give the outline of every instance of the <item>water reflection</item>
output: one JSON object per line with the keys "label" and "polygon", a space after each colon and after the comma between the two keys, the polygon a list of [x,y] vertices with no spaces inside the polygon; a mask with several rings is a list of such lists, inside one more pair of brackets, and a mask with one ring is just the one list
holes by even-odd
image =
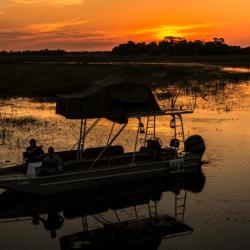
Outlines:
{"label": "water reflection", "polygon": [[[30,224],[43,230],[48,231],[51,238],[59,240],[61,249],[136,249],[157,249],[163,240],[169,237],[178,236],[193,232],[192,228],[184,223],[185,210],[188,209],[188,199],[187,192],[199,193],[203,190],[206,178],[202,172],[187,176],[171,179],[162,179],[149,183],[139,183],[128,186],[117,186],[115,190],[106,189],[106,190],[91,191],[84,193],[82,191],[54,196],[35,196],[6,191],[0,195],[0,228],[2,223],[13,224],[20,223],[25,220],[29,220]],[[81,223],[83,229],[72,234],[70,229],[67,228],[72,221],[74,224]],[[36,239],[30,239],[30,246],[36,244]],[[173,207],[172,211],[166,208],[166,202]],[[166,199],[166,194],[171,195],[171,198]],[[50,244],[49,240],[47,243],[41,242],[42,245]],[[32,234],[32,228],[29,228],[29,233]]]}
{"label": "water reflection", "polygon": [[224,67],[223,69],[224,71],[233,72],[245,73],[249,73],[250,72],[250,68],[248,67]]}

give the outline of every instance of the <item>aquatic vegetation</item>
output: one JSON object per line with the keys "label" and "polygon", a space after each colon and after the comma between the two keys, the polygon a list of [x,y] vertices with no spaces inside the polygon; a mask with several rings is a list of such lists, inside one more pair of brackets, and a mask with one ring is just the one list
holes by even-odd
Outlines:
{"label": "aquatic vegetation", "polygon": [[111,75],[117,75],[123,78],[146,83],[153,88],[155,83],[157,86],[162,85],[168,85],[174,83],[177,85],[185,82],[189,83],[193,81],[221,80],[225,79],[237,82],[241,80],[247,80],[250,76],[250,72],[240,72],[224,71],[221,67],[196,64],[190,64],[148,63],[123,63],[83,64],[70,64],[56,63],[52,64],[46,63],[27,64],[23,63],[13,64],[0,64],[0,77],[1,81],[0,92],[1,97],[19,96],[24,97],[31,97],[37,100],[53,101],[56,95],[60,94],[80,91],[86,88],[91,82],[105,77]]}
{"label": "aquatic vegetation", "polygon": [[1,128],[0,132],[0,136],[1,144],[4,145],[6,141],[6,140],[10,135],[9,134],[9,130],[8,130],[4,127],[5,128]]}
{"label": "aquatic vegetation", "polygon": [[9,118],[9,117],[2,118],[1,116],[0,121],[0,126],[4,126],[3,125],[7,126],[16,127],[20,127],[30,125],[38,125],[42,123],[42,122],[30,116],[28,117],[22,117],[18,118],[14,117]]}

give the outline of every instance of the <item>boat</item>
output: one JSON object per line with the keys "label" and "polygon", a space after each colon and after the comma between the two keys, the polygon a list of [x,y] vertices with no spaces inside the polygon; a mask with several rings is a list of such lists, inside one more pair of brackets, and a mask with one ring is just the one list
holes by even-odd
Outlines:
{"label": "boat", "polygon": [[[177,175],[184,175],[195,172],[200,171],[202,164],[202,157],[206,147],[203,138],[199,135],[195,135],[185,138],[183,120],[183,115],[193,114],[193,110],[173,107],[162,109],[158,104],[149,88],[144,84],[128,81],[118,78],[108,78],[93,83],[85,90],[76,94],[62,95],[57,98],[56,113],[63,116],[67,119],[80,119],[80,132],[79,139],[76,144],[77,148],[68,151],[56,152],[62,159],[63,165],[58,173],[45,176],[39,173],[42,167],[35,166],[35,174],[27,175],[32,164],[24,163],[16,166],[2,167],[0,171],[0,188],[27,193],[43,195],[68,192],[73,190],[100,189],[107,186],[128,184],[133,182],[149,180],[160,178],[171,178]],[[108,119],[111,123],[111,129],[104,147],[86,147],[86,138],[102,119]],[[131,120],[136,121],[137,129],[134,144],[133,152],[125,152],[124,147],[114,143],[125,129]],[[168,145],[162,145],[162,141],[157,134],[157,120],[160,116],[165,118],[173,135]],[[114,133],[114,126],[119,126],[118,132]],[[143,136],[143,142],[139,145],[141,136]]]}

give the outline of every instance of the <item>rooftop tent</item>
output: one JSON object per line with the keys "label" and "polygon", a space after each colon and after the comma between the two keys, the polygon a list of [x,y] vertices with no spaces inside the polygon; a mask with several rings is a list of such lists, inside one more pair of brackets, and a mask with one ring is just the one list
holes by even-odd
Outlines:
{"label": "rooftop tent", "polygon": [[105,117],[107,119],[121,123],[125,123],[129,114],[138,113],[159,112],[161,110],[149,88],[144,84],[129,81],[114,77],[110,77],[99,81],[94,82],[85,90],[81,92],[73,94],[59,96],[57,100],[56,109],[56,113],[60,114],[69,119],[101,118]]}

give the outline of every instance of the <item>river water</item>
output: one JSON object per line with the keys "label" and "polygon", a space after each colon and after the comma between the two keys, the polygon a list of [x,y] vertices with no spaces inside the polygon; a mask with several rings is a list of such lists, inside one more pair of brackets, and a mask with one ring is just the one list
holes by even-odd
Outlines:
{"label": "river water", "polygon": [[[184,115],[185,135],[200,134],[205,140],[207,149],[204,156],[206,162],[203,166],[204,184],[198,192],[187,191],[185,215],[184,220],[185,224],[192,228],[193,232],[182,236],[170,238],[161,238],[158,245],[149,249],[250,249],[249,233],[250,225],[250,168],[249,164],[250,146],[250,86],[248,82],[244,82],[235,84],[218,81],[197,86],[177,88],[173,86],[163,86],[154,90],[158,102],[164,107],[169,107],[170,101],[166,98],[170,92],[178,95],[176,106],[192,108],[196,98],[195,113]],[[79,121],[67,120],[55,114],[55,103],[45,102],[24,98],[0,100],[0,160],[1,164],[22,162],[22,153],[27,145],[30,138],[36,138],[38,142],[46,151],[49,146],[54,146],[57,151],[72,148],[79,135]],[[17,208],[16,214],[0,220],[0,249],[6,250],[25,249],[60,249],[60,239],[83,231],[82,217],[68,218],[61,213],[60,218],[65,217],[63,223],[56,228],[57,237],[52,239],[50,230],[42,218],[38,223],[32,222],[33,214],[17,212],[22,210],[27,211],[32,206],[32,202],[24,205],[20,201],[18,206],[14,203],[9,209]],[[104,138],[107,137],[112,124],[105,120],[98,124],[93,133],[89,135],[86,146],[100,145],[105,142]],[[174,216],[174,193],[165,188],[160,201],[157,202],[159,216],[166,215]],[[132,150],[137,127],[133,119],[116,143],[122,143],[126,150]],[[168,145],[170,137],[169,121],[164,118],[157,118],[157,136],[161,137],[164,145]],[[123,220],[131,220],[135,218],[134,206],[118,210]],[[101,228],[100,218],[99,222],[91,215],[87,216],[90,229]],[[148,207],[141,204],[138,209],[139,216],[145,218],[148,214]],[[108,212],[102,212],[102,216],[114,222],[116,217],[109,208]],[[74,249],[93,249],[86,243],[83,247],[76,244]],[[38,215],[43,218],[47,218],[46,213]],[[0,199],[0,208],[4,205]],[[155,203],[151,200],[151,207]]]}

